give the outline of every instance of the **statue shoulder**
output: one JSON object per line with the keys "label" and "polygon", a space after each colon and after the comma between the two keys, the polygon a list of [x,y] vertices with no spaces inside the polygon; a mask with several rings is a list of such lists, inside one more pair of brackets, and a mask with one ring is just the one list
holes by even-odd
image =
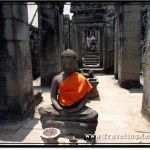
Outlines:
{"label": "statue shoulder", "polygon": [[53,82],[57,82],[59,84],[61,81],[62,83],[63,77],[62,73],[61,73],[57,75],[53,78]]}

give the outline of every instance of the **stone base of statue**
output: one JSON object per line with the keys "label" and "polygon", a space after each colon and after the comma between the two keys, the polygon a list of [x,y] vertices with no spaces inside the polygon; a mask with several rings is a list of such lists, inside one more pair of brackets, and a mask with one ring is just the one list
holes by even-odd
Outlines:
{"label": "stone base of statue", "polygon": [[50,107],[43,109],[45,108],[40,108],[39,110],[40,116],[41,114],[40,120],[42,124],[42,127],[43,129],[51,127],[58,128],[60,131],[62,135],[73,135],[78,138],[86,138],[84,137],[88,134],[95,134],[96,129],[98,121],[97,122],[98,114],[95,110],[94,110],[86,106],[79,112],[73,114],[69,114],[66,116],[62,116],[58,111],[54,109],[52,105],[48,106]]}

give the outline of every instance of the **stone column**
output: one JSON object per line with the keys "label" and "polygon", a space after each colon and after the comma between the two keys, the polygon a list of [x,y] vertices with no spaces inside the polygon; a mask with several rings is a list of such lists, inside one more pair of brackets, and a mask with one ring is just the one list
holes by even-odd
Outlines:
{"label": "stone column", "polygon": [[[149,42],[150,36],[150,16],[148,16],[147,21],[147,29],[146,33],[147,32],[146,42],[146,46],[145,61],[144,77],[144,80],[143,97],[142,108],[142,112],[149,121],[150,121],[150,40]],[[150,12],[150,6],[148,6],[148,12]]]}
{"label": "stone column", "polygon": [[59,18],[58,11],[56,3],[52,2],[46,2],[46,3],[38,5],[38,13],[39,29],[41,30],[40,39],[40,65],[41,81],[41,85],[44,86],[50,86],[53,78],[56,75],[60,72],[60,68],[59,45]]}
{"label": "stone column", "polygon": [[86,44],[86,37],[85,30],[81,31],[83,32],[83,40],[82,38],[83,41],[82,42],[84,47]]}
{"label": "stone column", "polygon": [[139,81],[140,79],[140,56],[141,32],[141,5],[137,5],[131,4],[133,5],[122,5],[121,8],[120,20],[121,44],[121,48],[119,53],[118,79],[119,85],[124,88],[126,88],[139,87],[140,83]]}
{"label": "stone column", "polygon": [[78,66],[82,66],[82,31],[77,31],[77,44],[78,58]]}
{"label": "stone column", "polygon": [[27,6],[25,2],[20,3],[14,2],[3,2],[0,6],[0,50],[0,105],[0,120],[23,120],[30,115],[34,113],[33,87],[32,82],[32,75],[31,54],[29,44],[29,30],[28,21]]}
{"label": "stone column", "polygon": [[72,40],[73,38],[72,44],[73,42],[73,49],[71,49],[75,51],[77,55],[77,60],[78,58],[78,40],[77,36],[78,38],[77,27],[75,23],[74,18],[72,18],[73,20],[73,36]]}
{"label": "stone column", "polygon": [[103,46],[103,64],[104,72],[106,70],[107,66],[107,55],[106,42],[106,28],[104,27],[103,31],[102,42],[103,40],[102,46],[103,44],[102,48]]}
{"label": "stone column", "polygon": [[103,45],[104,35],[104,31],[102,30],[99,31],[100,37],[100,42],[99,47],[100,45],[100,66],[103,67],[103,49],[104,43]]}
{"label": "stone column", "polygon": [[119,33],[119,13],[120,13],[119,9],[119,5],[116,5],[115,10],[115,46],[114,51],[115,49],[114,53],[115,51],[114,58],[114,73],[115,79],[118,79],[118,54],[120,46],[119,45],[120,40],[119,35],[120,31]]}
{"label": "stone column", "polygon": [[72,43],[71,41],[72,45],[72,50],[76,51],[76,30],[75,26],[77,26],[75,24],[74,17],[72,17],[72,30],[70,31],[73,31],[69,33],[72,35]]}
{"label": "stone column", "polygon": [[100,34],[100,30],[98,30],[97,33],[97,43],[100,50],[100,39],[101,41]]}
{"label": "stone column", "polygon": [[69,34],[70,32],[69,37],[69,48],[73,50],[73,41],[74,33],[72,20],[71,19],[69,25],[70,29],[69,27]]}
{"label": "stone column", "polygon": [[[63,35],[63,14],[60,13],[59,16],[59,34],[58,32],[59,37],[58,35],[59,39],[58,38],[59,42],[59,56],[61,55],[62,51],[66,50],[64,48],[64,42],[63,38],[64,40]],[[69,46],[69,37],[68,39],[68,48]],[[69,33],[68,34],[69,36]],[[59,58],[60,58],[61,57],[59,57]]]}

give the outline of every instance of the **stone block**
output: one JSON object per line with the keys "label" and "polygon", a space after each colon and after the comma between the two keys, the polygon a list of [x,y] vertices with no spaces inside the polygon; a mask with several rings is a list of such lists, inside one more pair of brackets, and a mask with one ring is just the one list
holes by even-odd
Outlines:
{"label": "stone block", "polygon": [[123,25],[123,33],[126,32],[130,32],[134,34],[134,33],[142,31],[141,30],[141,21],[133,21],[131,22],[124,22]]}
{"label": "stone block", "polygon": [[141,20],[141,12],[140,11],[138,12],[139,11],[135,12],[127,11],[128,12],[123,12],[123,22],[140,22]]}
{"label": "stone block", "polygon": [[7,75],[7,84],[6,82],[7,88],[7,95],[10,96],[19,96],[21,91],[20,92],[20,87],[19,86],[15,86],[15,85],[19,85],[19,76],[16,74],[11,74],[11,73]]}
{"label": "stone block", "polygon": [[122,42],[122,48],[126,48],[125,49],[134,47],[135,49],[135,46],[138,51],[140,47],[140,38],[131,38],[133,39],[129,38],[124,38]]}
{"label": "stone block", "polygon": [[19,19],[19,20],[24,22],[27,23],[28,23],[28,18],[27,7],[28,6],[24,5],[18,4],[20,5],[12,5],[13,9],[13,16],[15,19]]}
{"label": "stone block", "polygon": [[12,4],[8,4],[10,3],[4,5],[0,5],[0,9],[2,10],[2,15],[4,16],[1,16],[2,18],[7,19],[13,18],[13,8]]}
{"label": "stone block", "polygon": [[[134,31],[132,32],[132,30],[128,27],[128,29],[124,29],[123,35],[126,38],[136,39],[136,38],[138,39],[140,36],[141,35],[141,31],[140,30]],[[129,30],[128,30],[129,29]]]}
{"label": "stone block", "polygon": [[29,28],[28,24],[22,22],[17,20],[16,20],[13,22],[15,26],[15,39],[20,41],[21,40],[29,41]]}
{"label": "stone block", "polygon": [[0,28],[3,39],[8,40],[14,40],[14,36],[13,23],[12,19],[6,19],[5,21],[4,19],[2,23],[1,21],[1,28]]}
{"label": "stone block", "polygon": [[[124,62],[122,62],[123,64],[132,63],[130,64],[134,63],[139,64],[140,63],[140,54],[136,51],[132,51],[132,48],[131,51],[127,51],[129,50],[123,52],[122,60],[124,60]],[[139,63],[138,63],[138,62],[139,62]]]}
{"label": "stone block", "polygon": [[136,12],[140,12],[141,10],[141,5],[137,4],[137,6],[135,3],[131,4],[130,2],[130,5],[123,5],[124,7],[123,13],[124,12],[128,11],[126,12],[130,11],[129,12],[131,11]]}
{"label": "stone block", "polygon": [[21,22],[17,20],[10,19],[6,19],[5,21],[4,19],[3,26],[3,31],[0,33],[3,33],[3,38],[6,40],[29,40],[29,31],[28,24]]}

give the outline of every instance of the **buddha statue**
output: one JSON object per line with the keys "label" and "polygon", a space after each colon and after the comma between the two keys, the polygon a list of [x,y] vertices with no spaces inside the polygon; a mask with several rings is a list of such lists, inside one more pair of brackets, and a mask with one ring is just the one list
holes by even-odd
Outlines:
{"label": "buddha statue", "polygon": [[77,66],[77,62],[76,53],[72,50],[68,49],[64,51],[63,51],[61,55],[61,62],[62,72],[54,77],[52,82],[51,89],[51,100],[52,104],[48,104],[48,108],[40,108],[39,111],[41,117],[40,119],[42,123],[42,127],[45,128],[50,127],[54,127],[59,128],[62,134],[69,134],[74,135],[77,137],[85,137],[85,134],[95,134],[95,132],[97,124],[98,113],[94,110],[93,109],[86,106],[86,104],[88,101],[89,93],[92,88],[92,86],[88,80],[82,75],[80,73],[76,72]]}

